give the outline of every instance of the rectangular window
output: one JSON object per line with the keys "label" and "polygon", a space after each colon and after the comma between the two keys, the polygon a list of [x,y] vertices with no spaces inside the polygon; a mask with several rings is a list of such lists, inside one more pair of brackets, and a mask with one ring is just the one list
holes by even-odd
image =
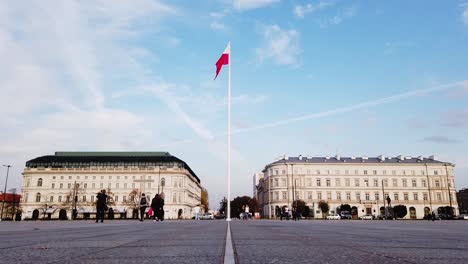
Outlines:
{"label": "rectangular window", "polygon": [[100,183],[100,188],[103,188],[103,183]]}
{"label": "rectangular window", "polygon": [[377,175],[377,170],[373,170],[373,174],[376,175]]}
{"label": "rectangular window", "polygon": [[84,183],[84,188],[87,188],[87,183]]}
{"label": "rectangular window", "polygon": [[92,183],[92,188],[95,188],[95,183]]}
{"label": "rectangular window", "polygon": [[402,179],[402,183],[403,187],[407,187],[407,180],[406,179]]}
{"label": "rectangular window", "polygon": [[378,180],[376,179],[374,179],[373,183],[374,181],[374,187],[378,187]]}
{"label": "rectangular window", "polygon": [[415,175],[415,171],[413,170],[411,171],[412,175]]}
{"label": "rectangular window", "polygon": [[50,196],[49,201],[49,202],[53,202],[54,198],[54,196]]}
{"label": "rectangular window", "polygon": [[402,172],[403,175],[406,175],[406,171],[404,169]]}
{"label": "rectangular window", "polygon": [[312,180],[311,179],[307,179],[307,186],[310,186],[308,187],[312,186]]}
{"label": "rectangular window", "polygon": [[64,188],[63,187],[63,183],[60,183],[60,189]]}
{"label": "rectangular window", "polygon": [[312,192],[307,192],[307,196],[309,200],[313,199],[312,196]]}
{"label": "rectangular window", "polygon": [[440,183],[439,180],[435,180],[435,185],[436,187],[440,187]]}
{"label": "rectangular window", "polygon": [[287,192],[282,192],[282,199],[285,200],[287,199]]}
{"label": "rectangular window", "polygon": [[413,179],[412,182],[412,187],[417,187],[417,184],[416,179]]}
{"label": "rectangular window", "polygon": [[331,182],[330,179],[326,179],[326,186],[329,187],[331,186]]}
{"label": "rectangular window", "polygon": [[364,183],[365,187],[369,187],[369,180],[368,179],[364,179]]}
{"label": "rectangular window", "polygon": [[115,196],[114,201],[117,202],[119,201],[119,196]]}
{"label": "rectangular window", "polygon": [[396,170],[392,170],[392,175],[396,175]]}
{"label": "rectangular window", "polygon": [[335,184],[338,188],[339,187],[341,186],[341,182],[339,178],[335,179]]}
{"label": "rectangular window", "polygon": [[361,197],[359,192],[357,193],[356,194],[356,200],[361,200]]}
{"label": "rectangular window", "polygon": [[393,185],[393,187],[398,187],[398,184],[397,179],[392,179]]}
{"label": "rectangular window", "polygon": [[93,176],[93,180],[97,179],[96,178],[96,176]]}
{"label": "rectangular window", "polygon": [[346,193],[346,198],[348,201],[351,200],[351,193],[349,192]]}
{"label": "rectangular window", "polygon": [[321,186],[321,179],[318,179],[316,180],[317,186]]}
{"label": "rectangular window", "polygon": [[274,187],[277,187],[278,185],[279,180],[280,179],[276,178],[274,180]]}
{"label": "rectangular window", "polygon": [[88,176],[85,176],[86,181],[88,178]]}
{"label": "rectangular window", "polygon": [[337,192],[336,195],[337,196],[337,200],[341,200],[341,192]]}
{"label": "rectangular window", "polygon": [[383,180],[384,187],[388,187],[388,180],[386,179]]}
{"label": "rectangular window", "polygon": [[335,174],[338,175],[340,174],[340,171],[339,170],[335,170]]}
{"label": "rectangular window", "polygon": [[94,196],[92,194],[91,198],[91,202],[94,202]]}
{"label": "rectangular window", "polygon": [[418,199],[418,193],[413,193],[413,200],[417,201]]}
{"label": "rectangular window", "polygon": [[132,189],[136,188],[135,187],[135,183],[132,183]]}
{"label": "rectangular window", "polygon": [[349,174],[349,170],[345,170],[345,174],[348,175]]}
{"label": "rectangular window", "polygon": [[282,174],[285,175],[286,173],[286,171],[284,170],[282,170]]}
{"label": "rectangular window", "polygon": [[365,199],[368,200],[370,200],[370,194],[368,193],[365,194]]}
{"label": "rectangular window", "polygon": [[434,170],[434,175],[438,175],[438,171],[436,170]]}
{"label": "rectangular window", "polygon": [[62,196],[58,196],[58,202],[62,202]]}
{"label": "rectangular window", "polygon": [[382,174],[385,175],[386,175],[386,170],[383,170]]}
{"label": "rectangular window", "polygon": [[423,187],[427,187],[426,180],[421,180],[422,185]]}
{"label": "rectangular window", "polygon": [[127,183],[124,183],[124,188],[127,189]]}
{"label": "rectangular window", "polygon": [[375,200],[378,201],[379,199],[379,194],[377,191],[374,195]]}
{"label": "rectangular window", "polygon": [[427,193],[423,193],[423,200],[426,201],[428,200],[428,194]]}
{"label": "rectangular window", "polygon": [[56,188],[55,187],[55,183],[52,183],[51,186],[52,189]]}
{"label": "rectangular window", "polygon": [[275,170],[275,175],[278,175],[278,170]]}
{"label": "rectangular window", "polygon": [[407,201],[409,200],[408,193],[404,193],[404,200]]}
{"label": "rectangular window", "polygon": [[286,186],[286,179],[282,179],[282,186]]}
{"label": "rectangular window", "polygon": [[111,189],[111,183],[108,183],[108,188]]}
{"label": "rectangular window", "polygon": [[437,193],[437,199],[438,201],[442,201],[442,198],[441,193]]}
{"label": "rectangular window", "polygon": [[421,175],[425,175],[425,171],[423,170],[421,170]]}
{"label": "rectangular window", "polygon": [[331,200],[332,199],[331,194],[331,192],[327,192],[327,200]]}
{"label": "rectangular window", "polygon": [[345,180],[345,186],[348,187],[350,186],[350,180],[351,179],[347,178]]}
{"label": "rectangular window", "polygon": [[323,193],[319,192],[317,194],[317,199],[320,200],[322,199],[322,194]]}
{"label": "rectangular window", "polygon": [[364,175],[367,175],[367,170],[362,171],[364,172]]}
{"label": "rectangular window", "polygon": [[356,175],[358,175],[359,171],[357,170],[355,170],[354,173]]}
{"label": "rectangular window", "polygon": [[68,187],[70,190],[71,187],[71,183],[68,183]]}
{"label": "rectangular window", "polygon": [[56,176],[53,176],[53,180],[57,179],[56,178]]}
{"label": "rectangular window", "polygon": [[395,193],[394,196],[394,200],[397,201],[399,200],[399,196],[398,193]]}
{"label": "rectangular window", "polygon": [[320,175],[320,170],[318,170],[316,171],[317,175]]}
{"label": "rectangular window", "polygon": [[83,196],[82,201],[85,202],[86,202],[86,196]]}
{"label": "rectangular window", "polygon": [[358,187],[360,186],[360,182],[358,178],[356,178],[355,180],[354,178],[355,184],[355,186]]}
{"label": "rectangular window", "polygon": [[123,196],[123,202],[127,202],[126,196]]}

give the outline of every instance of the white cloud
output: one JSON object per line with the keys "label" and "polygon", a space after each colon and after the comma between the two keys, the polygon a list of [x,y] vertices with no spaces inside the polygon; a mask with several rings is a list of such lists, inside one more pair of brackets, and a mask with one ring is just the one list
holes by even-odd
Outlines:
{"label": "white cloud", "polygon": [[328,6],[331,6],[335,4],[333,2],[325,1],[320,1],[320,2],[316,4],[296,5],[294,9],[294,13],[297,17],[302,18],[304,18],[306,14],[315,12]]}
{"label": "white cloud", "polygon": [[233,7],[238,10],[248,10],[255,9],[267,6],[277,2],[279,2],[279,0],[233,0],[232,3]]}
{"label": "white cloud", "polygon": [[330,25],[338,25],[342,23],[342,22],[351,18],[355,16],[357,12],[357,6],[352,6],[348,8],[334,16],[324,21],[321,21],[320,24],[321,27],[327,27]]}
{"label": "white cloud", "polygon": [[465,8],[462,14],[462,19],[464,23],[464,24],[468,25],[468,4],[465,4],[464,6]]}
{"label": "white cloud", "polygon": [[211,29],[216,31],[217,30],[223,30],[225,29],[225,25],[222,23],[216,22],[212,22],[210,25],[210,27]]}
{"label": "white cloud", "polygon": [[282,65],[292,65],[297,64],[297,57],[301,52],[299,45],[299,33],[295,30],[283,30],[277,25],[272,25],[263,27],[262,35],[264,40],[262,46],[256,49],[257,57],[260,62],[269,59],[273,60],[276,63]]}

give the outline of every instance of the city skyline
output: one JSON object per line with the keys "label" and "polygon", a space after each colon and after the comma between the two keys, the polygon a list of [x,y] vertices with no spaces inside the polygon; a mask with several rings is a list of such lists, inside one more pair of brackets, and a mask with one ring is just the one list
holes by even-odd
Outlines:
{"label": "city skyline", "polygon": [[[90,1],[69,1],[57,4],[40,1],[17,2],[7,1],[0,3],[0,53],[3,59],[0,69],[3,102],[0,106],[0,132],[3,142],[0,152],[0,162],[11,165],[8,188],[20,189],[23,169],[27,160],[59,151],[166,151],[186,161],[200,178],[202,186],[208,189],[211,208],[216,209],[226,192],[226,122],[227,72],[223,70],[214,82],[215,62],[231,40],[232,82],[232,198],[241,195],[252,195],[252,176],[281,155],[298,156],[393,156],[434,156],[438,160],[455,164],[455,182],[457,190],[468,187],[468,107],[468,77],[466,66],[468,59],[468,1],[416,1],[410,2],[332,1],[228,0],[191,2],[141,0],[128,2]],[[0,177],[0,190],[4,186],[6,171],[2,166]]]}

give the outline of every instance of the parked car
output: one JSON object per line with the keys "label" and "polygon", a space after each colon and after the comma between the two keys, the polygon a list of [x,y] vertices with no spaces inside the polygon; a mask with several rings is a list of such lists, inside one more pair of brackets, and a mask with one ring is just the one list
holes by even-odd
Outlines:
{"label": "parked car", "polygon": [[213,220],[215,219],[213,214],[211,213],[206,213],[200,216],[200,220]]}
{"label": "parked car", "polygon": [[223,214],[217,214],[219,215],[215,215],[214,218],[217,219],[224,219],[227,217]]}
{"label": "parked car", "polygon": [[352,219],[352,215],[349,213],[341,213],[340,216],[341,219]]}
{"label": "parked car", "polygon": [[463,220],[468,220],[468,214],[460,214],[458,217],[458,219]]}
{"label": "parked car", "polygon": [[329,215],[325,218],[328,220],[340,220],[341,218],[339,215],[335,214],[331,215]]}
{"label": "parked car", "polygon": [[373,216],[371,215],[363,215],[365,216],[361,216],[360,219],[363,220],[373,220]]}

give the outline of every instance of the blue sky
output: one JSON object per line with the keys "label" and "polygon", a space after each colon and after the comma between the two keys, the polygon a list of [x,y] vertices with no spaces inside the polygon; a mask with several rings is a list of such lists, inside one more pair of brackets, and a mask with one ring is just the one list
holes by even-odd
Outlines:
{"label": "blue sky", "polygon": [[[163,1],[1,1],[0,6],[0,86],[2,90],[0,109],[1,163],[13,165],[9,187],[20,187],[23,167],[28,159],[62,150],[136,150],[167,151],[186,161],[199,176],[209,192],[211,205],[215,208],[226,191],[226,118],[227,72],[224,68],[217,80],[213,81],[216,61],[230,39],[232,55],[233,196],[251,194],[253,174],[280,155],[327,155],[358,156],[435,155],[437,159],[456,163],[456,188],[468,187],[468,66],[468,1],[285,1],[275,0]],[[0,185],[3,189],[5,171],[1,170]]]}

